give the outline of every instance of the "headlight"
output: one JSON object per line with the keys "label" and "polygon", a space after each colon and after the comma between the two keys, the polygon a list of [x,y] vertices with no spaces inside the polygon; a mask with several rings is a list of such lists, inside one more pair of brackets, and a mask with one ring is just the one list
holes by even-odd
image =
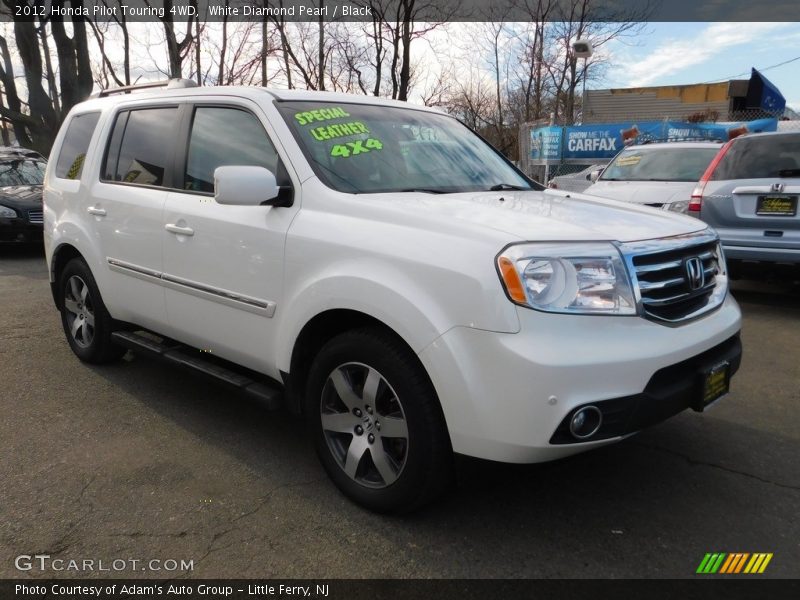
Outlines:
{"label": "headlight", "polygon": [[0,218],[17,218],[18,215],[16,211],[8,207],[0,205]]}
{"label": "headlight", "polygon": [[688,214],[688,210],[689,200],[685,200],[681,201],[678,201],[665,204],[664,208],[669,211],[676,212],[684,214]]}
{"label": "headlight", "polygon": [[631,284],[621,257],[616,247],[608,243],[543,243],[539,244],[523,244],[510,246],[497,257],[497,267],[508,296],[515,303],[539,310],[557,313],[635,315],[637,311]]}

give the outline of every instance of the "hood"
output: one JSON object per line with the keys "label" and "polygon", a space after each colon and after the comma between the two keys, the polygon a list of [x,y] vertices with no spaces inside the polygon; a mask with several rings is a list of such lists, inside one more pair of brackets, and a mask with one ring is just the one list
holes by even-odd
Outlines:
{"label": "hood", "polygon": [[697,219],[673,213],[578,193],[550,189],[543,191],[514,191],[443,194],[412,193],[402,194],[370,194],[370,204],[378,199],[387,201],[383,206],[418,217],[423,213],[439,217],[443,223],[464,222],[504,232],[521,240],[550,241],[611,241],[628,242],[681,235],[706,229],[706,224]]}
{"label": "hood", "polygon": [[0,204],[13,208],[30,209],[42,208],[42,185],[22,185],[20,186],[12,186],[0,187]]}
{"label": "hood", "polygon": [[664,204],[684,200],[689,200],[697,182],[633,181],[600,181],[595,183],[585,190],[584,193],[622,201],[640,204]]}

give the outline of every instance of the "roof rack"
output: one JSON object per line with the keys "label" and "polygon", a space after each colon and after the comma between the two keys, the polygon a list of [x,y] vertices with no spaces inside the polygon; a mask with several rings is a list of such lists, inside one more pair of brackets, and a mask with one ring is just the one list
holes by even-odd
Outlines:
{"label": "roof rack", "polygon": [[131,91],[148,89],[162,87],[169,89],[174,89],[198,87],[198,85],[194,80],[179,78],[172,79],[120,87],[116,88],[111,88],[100,91],[96,96],[100,98],[109,96],[113,94],[126,93],[130,93]]}

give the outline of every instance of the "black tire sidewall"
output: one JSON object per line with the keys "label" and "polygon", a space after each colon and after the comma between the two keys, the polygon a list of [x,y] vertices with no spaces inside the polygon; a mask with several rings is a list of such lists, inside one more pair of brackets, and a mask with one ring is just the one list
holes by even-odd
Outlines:
{"label": "black tire sidewall", "polygon": [[[338,336],[323,347],[315,359],[309,375],[305,406],[305,412],[318,454],[327,472],[339,489],[356,502],[377,512],[407,512],[437,496],[448,481],[452,451],[436,394],[422,367],[398,341],[380,331],[356,330]],[[320,408],[322,390],[329,375],[336,367],[349,362],[358,362],[376,369],[394,390],[402,406],[409,434],[409,443],[406,463],[398,479],[388,487],[377,489],[365,487],[350,478],[338,464],[328,447],[321,425]]]}

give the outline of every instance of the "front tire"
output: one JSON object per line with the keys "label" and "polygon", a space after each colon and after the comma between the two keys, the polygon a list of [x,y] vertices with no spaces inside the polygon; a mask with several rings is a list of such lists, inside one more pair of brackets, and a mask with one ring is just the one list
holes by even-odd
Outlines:
{"label": "front tire", "polygon": [[318,454],[325,469],[338,488],[351,499],[367,508],[380,512],[407,512],[431,501],[443,492],[452,481],[452,450],[438,399],[430,381],[414,354],[397,338],[377,328],[366,328],[346,332],[329,341],[317,355],[310,370],[305,408]]}
{"label": "front tire", "polygon": [[60,307],[62,324],[67,340],[74,354],[82,361],[95,364],[107,363],[118,359],[125,353],[125,349],[114,344],[111,339],[113,328],[113,320],[106,309],[94,278],[88,266],[82,258],[74,258],[68,262],[62,271],[59,278]]}

